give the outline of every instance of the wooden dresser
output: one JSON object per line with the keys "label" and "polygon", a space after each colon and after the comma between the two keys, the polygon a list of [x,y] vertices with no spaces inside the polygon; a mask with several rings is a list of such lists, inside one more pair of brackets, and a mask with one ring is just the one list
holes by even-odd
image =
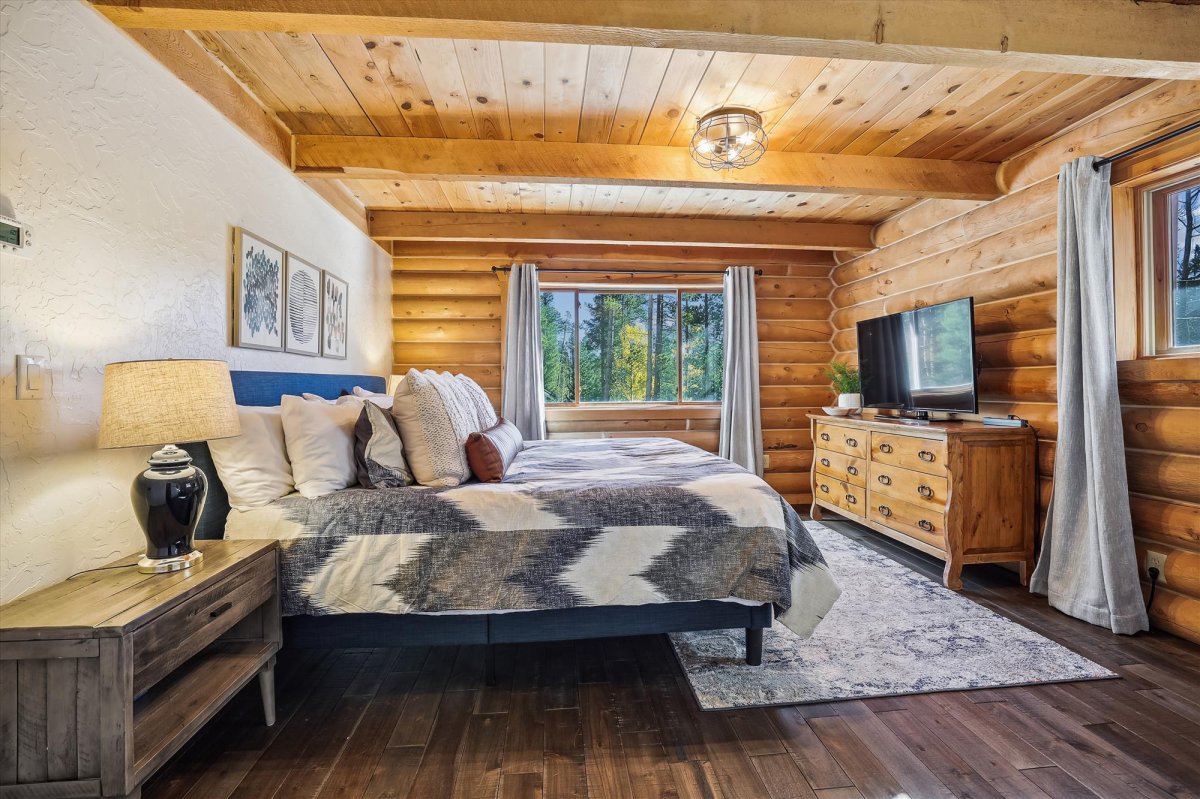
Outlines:
{"label": "wooden dresser", "polygon": [[201,564],[187,572],[143,574],[136,571],[136,555],[0,606],[0,797],[137,797],[143,783],[248,682],[258,675],[267,725],[274,724],[273,664],[281,639],[277,541],[197,541],[205,557]]}
{"label": "wooden dresser", "polygon": [[1031,428],[989,427],[977,422],[935,422],[918,426],[883,417],[848,418],[809,414],[814,451],[812,471],[812,518],[821,520],[823,509],[832,511],[945,561],[944,584],[951,589],[960,590],[963,564],[1002,562],[1019,562],[1021,583],[1026,586],[1034,558],[1036,440]]}

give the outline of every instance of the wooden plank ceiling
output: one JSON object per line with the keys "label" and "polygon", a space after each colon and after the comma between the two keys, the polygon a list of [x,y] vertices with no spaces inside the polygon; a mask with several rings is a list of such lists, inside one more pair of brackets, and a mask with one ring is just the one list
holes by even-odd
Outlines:
{"label": "wooden plank ceiling", "polygon": [[[1145,85],[1149,79],[1007,71],[985,68],[602,45],[236,31],[193,31],[195,38],[295,134],[536,141],[686,147],[699,115],[723,105],[746,105],[761,112],[769,134],[771,151],[998,162]],[[477,180],[348,178],[341,182],[366,208],[420,211],[776,219],[873,224],[914,203],[916,198],[741,189]]]}

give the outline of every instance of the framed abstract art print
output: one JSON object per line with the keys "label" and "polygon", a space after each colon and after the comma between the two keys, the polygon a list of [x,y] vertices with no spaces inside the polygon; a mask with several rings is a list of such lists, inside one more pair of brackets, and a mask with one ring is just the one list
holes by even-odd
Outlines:
{"label": "framed abstract art print", "polygon": [[322,309],[322,355],[332,358],[347,359],[348,319],[348,283],[327,271],[324,274],[324,285]]}
{"label": "framed abstract art print", "polygon": [[233,254],[233,344],[238,347],[280,351],[284,349],[284,275],[286,260],[285,251],[241,228],[235,228]]}
{"label": "framed abstract art print", "polygon": [[315,266],[289,253],[286,262],[285,325],[284,323],[285,347],[286,352],[315,356],[320,355],[321,347],[321,312],[322,272]]}

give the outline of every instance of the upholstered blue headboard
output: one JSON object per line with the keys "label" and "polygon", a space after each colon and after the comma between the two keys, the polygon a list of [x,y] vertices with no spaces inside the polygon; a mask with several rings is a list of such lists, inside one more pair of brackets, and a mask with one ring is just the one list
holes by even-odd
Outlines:
{"label": "upholstered blue headboard", "polygon": [[[387,380],[381,376],[249,371],[231,371],[231,377],[235,399],[238,405],[255,406],[277,406],[282,396],[312,393],[327,399],[335,399],[357,386],[376,392],[386,392]],[[192,455],[194,464],[203,470],[209,481],[209,491],[196,534],[197,539],[223,539],[226,518],[229,511],[228,496],[219,478],[206,442],[193,442],[185,445],[185,449]]]}

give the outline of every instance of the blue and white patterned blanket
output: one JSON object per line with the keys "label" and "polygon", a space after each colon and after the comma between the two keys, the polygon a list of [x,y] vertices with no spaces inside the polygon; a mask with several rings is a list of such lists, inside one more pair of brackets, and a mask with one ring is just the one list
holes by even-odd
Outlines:
{"label": "blue and white patterned blanket", "polygon": [[495,612],[707,600],[774,604],[777,619],[801,636],[808,636],[840,594],[823,558],[794,510],[761,479],[728,461],[672,439],[530,441],[501,484],[471,483],[451,488],[348,489],[317,499],[288,496],[262,509],[231,511],[225,535],[231,538],[280,538],[283,548],[282,571],[285,614]]}

